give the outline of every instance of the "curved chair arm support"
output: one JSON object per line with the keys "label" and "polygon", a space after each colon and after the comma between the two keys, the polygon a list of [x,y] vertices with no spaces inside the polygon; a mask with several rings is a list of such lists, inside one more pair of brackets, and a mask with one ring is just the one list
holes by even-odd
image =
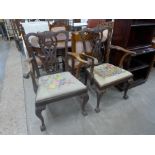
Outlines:
{"label": "curved chair arm support", "polygon": [[87,54],[83,52],[79,54],[81,55],[79,56],[83,56],[84,57],[92,60],[92,65],[94,65],[95,59],[94,57]]}
{"label": "curved chair arm support", "polygon": [[119,64],[119,67],[123,68],[123,64],[125,60],[127,57],[136,55],[136,52],[131,51],[119,46],[111,45],[110,48],[115,50],[123,52],[123,55],[121,59],[120,60],[118,66]]}
{"label": "curved chair arm support", "polygon": [[90,66],[91,64],[90,69],[90,73],[92,79],[94,76],[93,71],[94,73],[94,64],[95,58],[94,57],[89,55],[85,53],[81,53],[81,55],[88,58],[92,60],[92,64],[89,63]]}
{"label": "curved chair arm support", "polygon": [[88,64],[89,64],[88,61],[83,60],[79,55],[79,54],[73,52],[69,52],[68,51],[67,56],[73,57],[71,58],[75,59],[81,63]]}
{"label": "curved chair arm support", "polygon": [[113,49],[124,52],[125,53],[132,54],[130,55],[135,55],[137,53],[132,51],[131,51],[119,46],[111,45],[110,48]]}

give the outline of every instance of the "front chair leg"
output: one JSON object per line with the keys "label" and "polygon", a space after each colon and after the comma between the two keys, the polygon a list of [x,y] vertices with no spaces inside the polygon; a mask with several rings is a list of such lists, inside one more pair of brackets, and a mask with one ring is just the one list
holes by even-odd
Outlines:
{"label": "front chair leg", "polygon": [[97,96],[97,105],[95,109],[96,113],[99,113],[100,111],[99,104],[100,106],[100,100],[103,94],[103,92],[97,91],[96,90]]}
{"label": "front chair leg", "polygon": [[45,110],[46,106],[45,105],[43,106],[36,106],[35,108],[35,112],[36,116],[40,119],[42,124],[41,123],[40,129],[41,131],[45,131],[46,129],[46,127],[44,123],[44,119],[42,115],[42,111]]}
{"label": "front chair leg", "polygon": [[124,99],[128,99],[128,95],[127,94],[129,87],[131,84],[133,80],[131,79],[129,79],[125,84],[124,94],[123,97]]}
{"label": "front chair leg", "polygon": [[89,95],[87,93],[81,96],[83,98],[83,102],[81,107],[82,113],[84,116],[88,115],[85,109],[85,107],[89,99]]}

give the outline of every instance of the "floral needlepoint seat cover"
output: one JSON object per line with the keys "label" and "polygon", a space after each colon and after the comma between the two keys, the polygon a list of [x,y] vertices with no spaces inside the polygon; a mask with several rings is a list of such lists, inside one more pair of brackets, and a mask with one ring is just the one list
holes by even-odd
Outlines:
{"label": "floral needlepoint seat cover", "polygon": [[87,87],[73,76],[71,73],[67,72],[61,72],[63,73],[59,73],[50,75],[43,76],[39,78],[38,85],[39,85],[36,97],[36,102],[38,102],[50,99],[56,99],[58,98],[67,96],[72,94],[75,95],[77,94],[75,93],[85,92],[87,91]]}
{"label": "floral needlepoint seat cover", "polygon": [[[108,63],[105,63],[94,67],[94,78],[97,83],[100,87],[103,87],[115,82],[119,80],[122,80],[126,78],[132,77],[132,73],[130,73],[130,72],[118,67]],[[89,71],[87,72],[90,72],[90,68],[86,69]]]}

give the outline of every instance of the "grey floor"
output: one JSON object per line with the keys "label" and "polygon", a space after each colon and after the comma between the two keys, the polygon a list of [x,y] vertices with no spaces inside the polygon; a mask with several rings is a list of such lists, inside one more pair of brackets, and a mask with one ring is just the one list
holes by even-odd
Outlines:
{"label": "grey floor", "polygon": [[[47,129],[44,133],[39,130],[40,123],[39,119],[35,115],[34,111],[34,107],[35,95],[33,91],[31,79],[24,79],[23,81],[25,112],[26,122],[23,117],[23,121],[20,118],[19,122],[25,122],[27,128],[27,132],[24,134],[40,134],[63,135],[88,135],[104,134],[102,135],[111,134],[146,134],[155,134],[155,94],[154,96],[155,88],[155,68],[153,68],[149,78],[147,82],[137,87],[133,88],[129,90],[129,99],[127,100],[122,99],[122,92],[120,92],[115,88],[107,89],[105,94],[103,95],[101,103],[101,112],[97,114],[93,111],[96,105],[96,96],[93,89],[89,89],[89,95],[90,99],[87,105],[88,116],[85,117],[81,115],[80,106],[80,100],[77,98],[73,98],[50,104],[43,113]],[[26,72],[26,66],[24,60],[26,58],[22,57],[23,72]],[[14,48],[15,44],[12,44],[11,47],[4,48],[7,50],[7,48]],[[3,71],[4,73],[4,67],[2,67]],[[23,78],[21,76],[17,78]],[[0,45],[0,50],[2,47]],[[7,104],[12,104],[11,102]],[[18,64],[21,66],[21,63]],[[0,55],[1,58],[1,52]],[[15,118],[18,119],[18,117]]]}
{"label": "grey floor", "polygon": [[1,93],[3,81],[5,74],[5,66],[8,55],[9,50],[10,46],[8,42],[2,40],[1,36],[0,39],[0,96],[1,98]]}
{"label": "grey floor", "polygon": [[21,58],[20,54],[17,50],[14,41],[6,41],[0,40],[0,57],[1,79],[0,84],[1,82],[0,101],[0,134],[27,134],[27,133],[26,112],[24,98],[24,94],[22,73]]}

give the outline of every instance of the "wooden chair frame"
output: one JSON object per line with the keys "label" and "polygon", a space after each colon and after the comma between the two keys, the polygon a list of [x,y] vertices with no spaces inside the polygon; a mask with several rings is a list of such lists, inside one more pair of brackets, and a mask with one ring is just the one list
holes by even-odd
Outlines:
{"label": "wooden chair frame", "polygon": [[[57,50],[57,41],[56,36],[61,33],[65,34],[66,35],[65,52],[65,58],[64,56],[65,64],[65,71],[67,71],[68,70],[67,63],[66,59],[67,60],[69,56],[68,53],[67,43],[68,39],[68,32],[64,31],[56,32],[56,33],[48,31],[49,32],[46,32],[35,34],[39,38],[39,42],[41,51],[38,55],[43,61],[42,61],[46,71],[47,71],[47,74],[50,74],[59,72],[59,67],[55,64],[57,64],[57,54],[56,56]],[[85,107],[88,101],[89,97],[87,91],[87,89],[83,90],[78,90],[76,93],[74,92],[71,93],[66,96],[63,96],[63,95],[58,98],[54,98],[45,100],[43,101],[35,102],[35,111],[36,115],[41,121],[41,128],[40,126],[41,131],[44,131],[46,129],[43,116],[42,115],[42,111],[46,109],[46,105],[50,104],[50,103],[62,100],[68,98],[72,97],[79,96],[83,99],[81,107],[82,113],[85,117],[87,114]],[[29,64],[29,71],[27,75],[31,75],[34,91],[37,94],[38,86],[36,78],[37,80],[40,76],[41,78],[41,74],[36,61],[36,55],[37,51],[33,48],[31,43],[28,41],[30,36],[30,34],[29,34],[25,36],[25,40],[27,41],[27,45],[31,48],[31,56],[28,60]],[[47,41],[48,38],[51,41]]]}
{"label": "wooden chair frame", "polygon": [[[94,60],[93,53],[91,56],[90,54],[88,55],[86,51],[82,52],[81,54],[77,54],[75,49],[75,45],[73,42],[73,50],[75,54],[76,52],[76,57],[80,58],[79,57],[87,62],[89,58],[91,60],[91,64],[90,62],[89,65],[85,63],[85,64],[80,60],[80,64],[78,67],[78,71],[77,75],[79,75],[79,72],[82,65],[84,66],[85,65],[86,71],[85,84],[87,84],[87,78],[91,79],[90,80],[91,86],[94,82],[96,88],[95,89],[95,90],[97,94],[97,105],[95,111],[98,112],[100,111],[99,105],[102,94],[104,93],[106,88],[117,85],[123,83],[125,83],[125,86],[123,98],[126,99],[128,98],[127,93],[129,87],[133,80],[132,81],[132,76],[130,76],[120,80],[118,80],[107,85],[103,87],[100,87],[97,82],[94,78],[94,73],[93,75],[95,65],[94,64]],[[119,62],[118,63],[118,67],[123,68],[123,63],[129,59],[130,59],[131,55],[132,55],[136,54],[133,52],[118,46],[111,45],[112,31],[113,25],[109,24],[110,25],[101,24],[103,25],[99,25],[97,28],[93,29],[86,29],[83,31],[90,32],[90,31],[95,34],[106,29],[108,29],[108,35],[106,43],[104,49],[105,47],[105,62],[107,63],[109,62],[110,52],[111,50],[115,50],[118,52],[122,53],[123,56],[121,57]],[[81,37],[83,42],[84,45],[85,43],[88,38],[86,37]],[[77,41],[78,39],[73,36],[73,41]],[[97,46],[101,46],[97,49],[102,48],[101,45],[102,44],[96,44]],[[87,71],[88,65],[90,68],[90,72]],[[94,40],[95,42],[99,40]],[[94,52],[93,50],[92,53]],[[80,38],[80,35],[79,36]]]}

